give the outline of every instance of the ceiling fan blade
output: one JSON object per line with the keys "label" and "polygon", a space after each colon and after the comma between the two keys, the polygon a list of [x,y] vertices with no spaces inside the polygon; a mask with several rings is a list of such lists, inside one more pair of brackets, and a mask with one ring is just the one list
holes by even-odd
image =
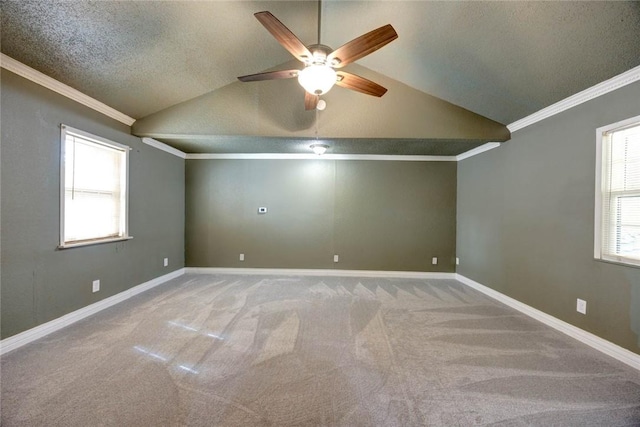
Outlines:
{"label": "ceiling fan blade", "polygon": [[387,91],[387,89],[380,85],[372,81],[354,74],[349,73],[342,71],[338,71],[336,85],[363,93],[369,95],[380,97],[384,95]]}
{"label": "ceiling fan blade", "polygon": [[399,37],[398,36],[392,25],[388,24],[363,35],[343,45],[328,55],[328,63],[335,68],[340,68],[365,56],[379,49]]}
{"label": "ceiling fan blade", "polygon": [[238,77],[239,80],[243,82],[260,81],[269,80],[284,79],[293,78],[298,76],[299,70],[295,69],[289,70],[284,70],[260,73],[242,76]]}
{"label": "ceiling fan blade", "polygon": [[253,14],[260,22],[276,39],[280,44],[299,60],[303,62],[307,62],[311,60],[312,54],[302,42],[283,24],[273,15],[269,11],[264,11]]}
{"label": "ceiling fan blade", "polygon": [[319,96],[311,94],[306,91],[305,92],[305,96],[304,100],[305,104],[305,110],[311,110],[315,109],[317,105],[319,100]]}

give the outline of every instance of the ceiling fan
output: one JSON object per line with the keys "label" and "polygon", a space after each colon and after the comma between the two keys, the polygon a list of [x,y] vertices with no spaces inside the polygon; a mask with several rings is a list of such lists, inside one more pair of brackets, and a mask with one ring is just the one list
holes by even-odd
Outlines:
{"label": "ceiling fan", "polygon": [[[300,84],[305,90],[305,110],[312,110],[318,105],[319,97],[329,91],[334,84],[369,95],[380,97],[386,93],[387,89],[376,83],[360,76],[343,71],[339,69],[379,49],[397,38],[397,33],[390,24],[383,26],[354,39],[335,50],[321,43],[305,46],[290,30],[268,11],[264,11],[253,14],[260,23],[274,36],[276,40],[296,58],[306,65],[302,70],[295,69],[266,72],[237,77],[240,81],[246,82],[293,78],[297,77]],[[320,14],[318,14],[318,34],[320,34]]]}

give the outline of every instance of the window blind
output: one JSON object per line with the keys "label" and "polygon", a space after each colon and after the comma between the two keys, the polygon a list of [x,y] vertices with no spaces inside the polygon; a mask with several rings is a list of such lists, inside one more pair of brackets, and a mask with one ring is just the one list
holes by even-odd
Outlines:
{"label": "window blind", "polygon": [[604,133],[602,141],[602,237],[602,258],[615,261],[629,262],[635,264],[640,264],[640,125],[635,125],[624,129],[614,130]]}
{"label": "window blind", "polygon": [[67,131],[64,142],[64,238],[62,244],[102,239],[126,237],[126,149],[101,143]]}

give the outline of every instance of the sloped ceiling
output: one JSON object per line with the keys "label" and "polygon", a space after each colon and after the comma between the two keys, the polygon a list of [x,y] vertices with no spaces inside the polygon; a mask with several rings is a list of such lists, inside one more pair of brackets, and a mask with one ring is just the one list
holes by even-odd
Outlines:
{"label": "sloped ceiling", "polygon": [[411,154],[456,154],[488,141],[504,141],[510,137],[505,125],[640,64],[640,2],[526,2],[322,1],[320,41],[335,48],[362,34],[390,22],[399,34],[399,39],[345,69],[383,84],[389,91],[380,99],[337,88],[326,94],[327,108],[324,112],[303,111],[303,90],[292,80],[239,84],[236,76],[298,65],[253,16],[254,12],[270,10],[307,45],[317,42],[318,2],[312,1],[115,2],[26,0],[0,3],[2,18],[2,52],[139,120],[133,125],[133,134],[150,136],[189,152],[298,152],[314,137],[331,140],[337,152]]}
{"label": "sloped ceiling", "polygon": [[[329,106],[323,112],[304,111],[304,92],[295,79],[282,81],[268,81],[249,84],[237,82],[138,120],[133,127],[134,134],[170,141],[172,145],[191,152],[219,152],[216,146],[225,139],[209,137],[218,135],[234,136],[236,140],[243,141],[242,137],[283,137],[303,139],[313,139],[317,135],[324,140],[332,140],[332,146],[342,139],[393,140],[396,152],[404,152],[403,148],[409,149],[408,140],[417,139],[476,142],[460,148],[472,148],[488,141],[503,141],[510,138],[505,126],[447,102],[431,96],[356,64],[350,67],[350,71],[380,83],[390,90],[382,99],[347,90],[332,89],[324,98]],[[368,144],[372,151],[367,154],[378,154],[387,149]],[[413,146],[412,154],[424,153]],[[199,134],[194,135],[193,129],[198,129]],[[283,69],[295,64],[284,64]]]}

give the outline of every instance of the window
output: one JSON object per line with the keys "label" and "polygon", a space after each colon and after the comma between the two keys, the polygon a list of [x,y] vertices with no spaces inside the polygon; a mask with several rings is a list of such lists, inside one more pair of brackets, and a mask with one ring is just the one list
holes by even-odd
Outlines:
{"label": "window", "polygon": [[595,246],[595,258],[640,266],[640,116],[596,130],[598,151],[597,160]]}
{"label": "window", "polygon": [[60,248],[64,248],[111,241],[128,239],[127,225],[128,177],[128,161],[129,147],[62,125],[61,130],[61,198]]}

